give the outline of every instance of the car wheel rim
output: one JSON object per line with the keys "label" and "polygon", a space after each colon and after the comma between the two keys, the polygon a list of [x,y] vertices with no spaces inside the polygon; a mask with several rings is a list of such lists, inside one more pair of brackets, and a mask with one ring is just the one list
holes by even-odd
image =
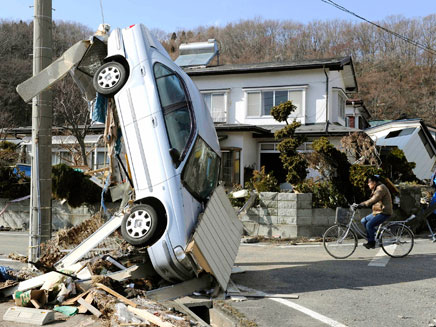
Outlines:
{"label": "car wheel rim", "polygon": [[114,87],[120,80],[121,79],[121,75],[120,71],[117,67],[113,66],[109,66],[105,68],[98,74],[98,84],[101,88],[105,89],[109,89]]}
{"label": "car wheel rim", "polygon": [[128,218],[126,222],[126,230],[128,235],[133,238],[137,239],[145,236],[149,231],[151,227],[151,222],[152,224],[151,218],[147,211],[139,210],[132,213]]}

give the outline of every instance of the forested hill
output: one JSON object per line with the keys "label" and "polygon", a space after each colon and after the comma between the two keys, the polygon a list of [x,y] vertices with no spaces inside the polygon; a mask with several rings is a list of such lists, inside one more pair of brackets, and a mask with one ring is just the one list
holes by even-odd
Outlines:
{"label": "forested hill", "polygon": [[[337,57],[351,55],[355,65],[359,88],[359,93],[353,97],[361,97],[374,119],[396,119],[402,117],[414,118],[419,117],[432,125],[436,125],[436,56],[375,27],[366,23],[353,23],[339,20],[323,21],[315,21],[308,24],[302,24],[292,21],[282,21],[255,19],[229,24],[223,27],[201,27],[187,31],[180,30],[169,34],[159,30],[153,30],[174,60],[178,55],[178,45],[185,42],[205,41],[213,37],[220,42],[220,63],[249,63]],[[15,86],[31,75],[32,31],[32,23],[1,21],[0,26],[0,126],[30,124],[30,106],[23,103],[15,93]],[[386,18],[378,23],[384,27],[432,49],[436,49],[436,13],[422,18],[408,19],[396,16]],[[60,55],[65,49],[79,39],[92,33],[84,25],[61,22],[56,22],[53,35],[56,56]]]}

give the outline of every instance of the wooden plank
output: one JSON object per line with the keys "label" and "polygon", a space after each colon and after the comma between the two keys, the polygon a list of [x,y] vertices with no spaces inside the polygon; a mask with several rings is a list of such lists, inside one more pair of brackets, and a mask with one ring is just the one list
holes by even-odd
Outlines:
{"label": "wooden plank", "polygon": [[160,327],[176,327],[176,326],[169,322],[164,321],[160,318],[149,312],[148,311],[132,307],[133,306],[127,306],[128,310],[141,318],[142,318]]}
{"label": "wooden plank", "polygon": [[98,318],[103,314],[96,308],[87,302],[82,298],[80,298],[79,297],[78,302],[82,305],[94,315]]}
{"label": "wooden plank", "polygon": [[56,263],[55,262],[55,266],[58,270],[60,269],[74,264],[84,257],[88,253],[104,240],[118,228],[120,227],[123,218],[122,214],[118,213],[113,216],[104,224],[86,239],[75,248],[71,252]]}
{"label": "wooden plank", "polygon": [[39,302],[34,299],[30,299],[30,301],[34,306],[36,309],[40,309],[41,305],[40,306]]}
{"label": "wooden plank", "polygon": [[[94,301],[94,296],[92,292],[90,293],[88,293],[86,297],[84,299],[85,302],[92,305],[93,299]],[[88,311],[87,307],[82,304],[79,308],[78,311],[79,313],[83,314],[87,312]],[[80,298],[83,299],[83,297]]]}
{"label": "wooden plank", "polygon": [[80,294],[73,298],[71,298],[62,302],[62,306],[63,305],[67,306],[75,304],[79,298],[81,298],[87,295],[91,290],[92,289],[90,289],[85,292]]}
{"label": "wooden plank", "polygon": [[115,291],[104,285],[100,283],[96,283],[95,286],[118,298],[118,299],[126,304],[131,306],[135,308],[137,307],[137,304],[134,302],[128,299]]}
{"label": "wooden plank", "polygon": [[176,298],[192,294],[193,292],[210,288],[212,285],[212,280],[211,276],[207,274],[202,274],[199,278],[195,278],[184,282],[166,287],[161,288],[146,292],[147,298],[157,301],[165,301]]}

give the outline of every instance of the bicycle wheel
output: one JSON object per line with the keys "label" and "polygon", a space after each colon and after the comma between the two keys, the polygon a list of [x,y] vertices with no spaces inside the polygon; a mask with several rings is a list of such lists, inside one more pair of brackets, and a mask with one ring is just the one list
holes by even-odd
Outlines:
{"label": "bicycle wheel", "polygon": [[353,254],[357,246],[358,242],[357,237],[353,230],[348,230],[348,227],[343,225],[333,225],[326,230],[323,236],[323,243],[324,247],[328,254],[337,259],[344,259],[348,257]]}
{"label": "bicycle wheel", "polygon": [[410,253],[414,245],[414,237],[413,233],[406,225],[402,224],[393,224],[385,227],[382,232],[380,238],[382,248],[385,253],[390,256],[396,258],[404,257]]}

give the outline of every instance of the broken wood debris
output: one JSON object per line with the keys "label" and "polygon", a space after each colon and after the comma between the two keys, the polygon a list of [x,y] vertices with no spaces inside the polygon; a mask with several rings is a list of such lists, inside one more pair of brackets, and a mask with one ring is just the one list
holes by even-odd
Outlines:
{"label": "broken wood debris", "polygon": [[164,321],[160,318],[149,312],[145,310],[132,307],[133,306],[127,306],[128,310],[138,316],[160,327],[176,327],[172,323]]}

